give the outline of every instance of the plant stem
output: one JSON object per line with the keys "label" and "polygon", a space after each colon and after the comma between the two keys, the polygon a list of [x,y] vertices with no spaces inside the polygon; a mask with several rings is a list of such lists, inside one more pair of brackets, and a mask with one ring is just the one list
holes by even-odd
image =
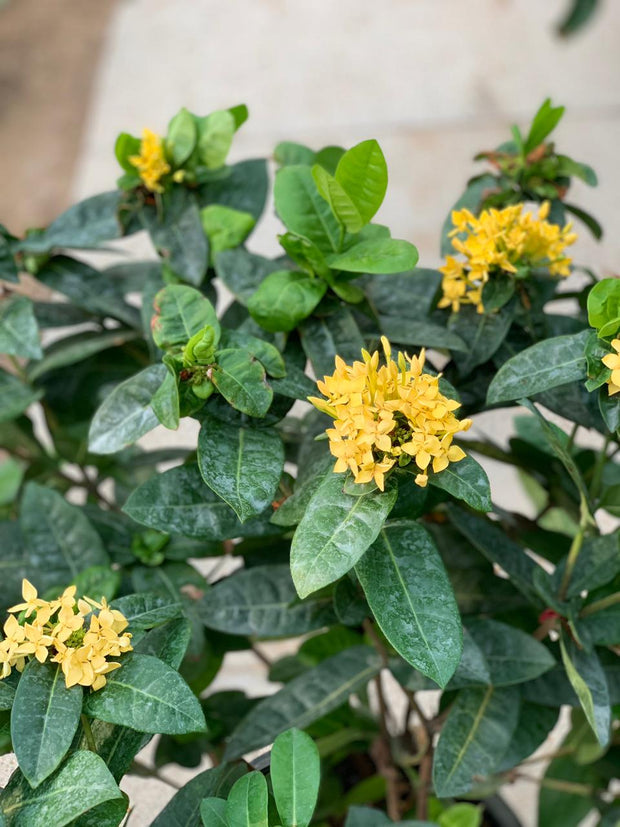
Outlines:
{"label": "plant stem", "polygon": [[597,498],[600,490],[603,470],[608,458],[607,455],[607,449],[612,438],[612,434],[607,434],[604,444],[597,458],[594,468],[589,490],[590,496],[593,500]]}
{"label": "plant stem", "polygon": [[90,723],[86,715],[80,714],[81,722],[88,746],[89,750],[97,754],[97,749],[92,730]]}
{"label": "plant stem", "polygon": [[595,793],[595,788],[585,784],[544,777],[539,779],[522,773],[514,773],[513,777],[522,780],[531,782],[539,785],[544,788],[581,796],[590,797]]}
{"label": "plant stem", "polygon": [[620,591],[598,600],[586,606],[580,613],[580,617],[586,617],[596,613],[619,603],[620,603]]}
{"label": "plant stem", "polygon": [[582,519],[577,533],[574,538],[569,551],[565,568],[559,592],[559,596],[560,600],[565,600],[571,577],[583,544],[585,530],[585,526]]}
{"label": "plant stem", "polygon": [[569,453],[571,453],[575,442],[576,435],[579,429],[579,423],[574,423],[573,427],[570,434],[568,442],[566,448]]}

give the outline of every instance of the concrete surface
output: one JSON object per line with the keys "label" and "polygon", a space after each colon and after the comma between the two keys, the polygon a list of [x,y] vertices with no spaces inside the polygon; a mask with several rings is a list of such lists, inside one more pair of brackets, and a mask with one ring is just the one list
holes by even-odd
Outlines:
{"label": "concrete surface", "polygon": [[[572,199],[601,218],[607,231],[603,243],[595,244],[584,230],[574,257],[609,274],[618,270],[620,259],[620,168],[617,162],[620,128],[619,55],[620,3],[606,2],[596,20],[583,33],[570,40],[559,40],[552,29],[567,7],[565,0],[439,0],[351,0],[303,2],[299,0],[175,0],[124,0],[117,4],[106,32],[102,58],[97,66],[89,115],[74,166],[72,194],[76,199],[110,187],[118,173],[112,147],[118,131],[140,132],[144,125],[160,131],[182,104],[201,114],[242,101],[249,105],[251,116],[236,138],[232,159],[270,154],[278,140],[296,140],[318,147],[331,143],[347,145],[375,136],[384,148],[390,171],[390,189],[378,219],[392,227],[395,236],[410,239],[419,246],[421,266],[438,265],[438,237],[443,219],[468,177],[478,170],[472,155],[505,139],[512,121],[524,126],[547,94],[569,108],[557,138],[561,150],[593,165],[601,182],[597,190],[577,185]],[[130,827],[148,825],[176,790],[161,781],[129,777],[122,781],[134,804]],[[264,667],[249,653],[232,653],[212,688],[243,688],[255,695],[275,688],[266,684]],[[515,490],[516,480],[508,469],[490,464],[495,501],[527,511],[527,500]],[[505,789],[505,796],[519,812],[525,827],[536,827],[535,785],[519,783]],[[274,254],[279,225],[270,206],[250,246],[259,253]],[[488,415],[476,425],[503,441],[509,433],[504,420]],[[176,784],[188,780],[188,772],[168,767],[161,774]],[[191,426],[175,436],[175,441],[191,445],[196,438]],[[171,438],[163,429],[147,437],[151,445]],[[0,780],[11,764],[11,757],[0,760]]]}

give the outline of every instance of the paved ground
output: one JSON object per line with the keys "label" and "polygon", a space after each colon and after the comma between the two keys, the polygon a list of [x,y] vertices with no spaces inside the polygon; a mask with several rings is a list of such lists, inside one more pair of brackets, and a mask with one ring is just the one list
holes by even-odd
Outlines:
{"label": "paved ground", "polygon": [[[546,95],[569,108],[557,137],[562,150],[594,165],[602,182],[596,191],[576,186],[574,199],[602,219],[608,233],[600,246],[583,234],[576,257],[610,274],[620,268],[620,167],[616,161],[620,135],[619,55],[620,3],[606,2],[597,20],[578,37],[564,42],[554,35],[554,25],[566,9],[567,0],[397,0],[314,0],[313,4],[296,0],[125,0],[107,4],[84,0],[11,0],[0,12],[1,155],[0,221],[16,229],[48,220],[73,198],[108,188],[118,174],[112,148],[118,131],[139,132],[144,125],[160,131],[182,104],[201,113],[243,101],[250,106],[251,118],[238,135],[233,158],[270,154],[279,139],[298,140],[317,147],[333,142],[348,145],[368,137],[378,137],[387,155],[391,186],[379,219],[419,246],[422,266],[438,264],[438,233],[444,216],[474,168],[471,158],[477,150],[494,146],[506,137],[510,122],[525,123]],[[130,827],[146,826],[175,790],[163,783],[128,777],[122,784],[136,804]],[[217,687],[244,687],[254,694],[265,690],[264,671],[249,654],[236,654],[228,658]],[[525,827],[535,827],[533,786],[516,785],[505,794],[522,815]],[[273,253],[278,224],[270,209],[253,242],[256,252]],[[514,505],[515,479],[502,469],[491,467],[496,500]],[[506,425],[489,415],[478,425],[505,439]],[[189,777],[181,771],[167,770],[176,783]],[[0,783],[11,762],[7,757],[0,762]],[[191,429],[178,436],[191,445]]]}

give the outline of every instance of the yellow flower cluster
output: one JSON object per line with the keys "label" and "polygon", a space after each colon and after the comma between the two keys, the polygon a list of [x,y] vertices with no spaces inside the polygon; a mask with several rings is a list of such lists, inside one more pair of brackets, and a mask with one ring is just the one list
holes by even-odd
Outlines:
{"label": "yellow flower cluster", "polygon": [[546,267],[551,275],[567,277],[570,273],[571,259],[564,254],[565,248],[575,242],[577,235],[571,231],[571,223],[562,228],[545,220],[549,214],[550,202],[545,202],[541,207],[537,218],[531,213],[524,211],[522,203],[499,210],[495,209],[484,210],[477,219],[468,209],[452,212],[452,247],[466,258],[464,262],[452,256],[446,256],[446,264],[439,269],[443,275],[442,287],[443,295],[438,306],[442,308],[451,307],[453,311],[458,312],[462,304],[474,304],[479,313],[483,313],[482,291],[490,276],[498,272],[515,273],[522,267]]}
{"label": "yellow flower cluster", "polygon": [[607,382],[609,397],[620,392],[620,338],[612,339],[611,346],[616,352],[605,355],[602,359],[603,364],[612,371],[610,377]]}
{"label": "yellow flower cluster", "polygon": [[385,474],[396,465],[404,466],[415,460],[418,471],[415,482],[422,487],[427,485],[429,465],[435,473],[444,470],[450,462],[457,462],[466,456],[461,448],[452,444],[454,435],[469,428],[472,420],[458,420],[453,413],[460,403],[443,395],[439,389],[439,377],[423,372],[425,356],[423,349],[417,358],[398,352],[395,362],[391,357],[391,349],[386,337],[381,339],[387,363],[379,368],[379,351],[371,354],[362,349],[363,362],[357,361],[351,366],[337,356],[335,373],[316,383],[326,400],[309,396],[309,402],[335,419],[334,427],[327,430],[332,455],[338,458],[333,472],[352,471],[356,483],[374,482],[383,491]]}
{"label": "yellow flower cluster", "polygon": [[163,143],[160,137],[145,127],[140,147],[140,155],[129,156],[129,162],[136,167],[146,188],[154,192],[163,192],[163,187],[160,183],[160,179],[170,171],[170,167],[165,158]]}
{"label": "yellow flower cluster", "polygon": [[[123,653],[131,650],[131,634],[124,632],[129,623],[120,611],[109,608],[104,597],[100,604],[89,598],[75,600],[76,586],[69,586],[57,600],[46,601],[39,598],[36,588],[25,578],[22,582],[23,602],[10,608],[11,615],[4,624],[5,637],[0,643],[1,678],[7,678],[13,667],[22,672],[28,656],[34,656],[41,664],[48,660],[61,664],[67,688],[76,685],[89,686],[96,691],[106,684],[106,674],[120,667],[121,663],[108,661],[107,657],[118,657]],[[15,613],[23,613],[23,624],[15,617]],[[89,615],[89,624],[84,623]]]}

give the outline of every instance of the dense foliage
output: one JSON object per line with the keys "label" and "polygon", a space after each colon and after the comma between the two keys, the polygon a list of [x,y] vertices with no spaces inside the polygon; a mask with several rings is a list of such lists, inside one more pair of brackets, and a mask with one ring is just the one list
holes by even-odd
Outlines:
{"label": "dense foliage", "polygon": [[[318,150],[288,142],[276,146],[273,197],[283,227],[275,259],[251,253],[247,242],[267,203],[270,167],[262,158],[226,164],[231,142],[248,114],[242,106],[200,117],[181,109],[164,136],[121,134],[115,152],[123,173],[115,189],[76,204],[47,227],[16,238],[0,225],[0,314],[2,461],[0,468],[2,612],[11,611],[0,647],[0,746],[20,764],[0,798],[3,825],[119,825],[129,804],[118,785],[150,738],[157,736],[154,773],[169,762],[196,768],[207,755],[214,767],[199,774],[175,795],[153,825],[370,827],[394,822],[445,827],[503,824],[497,790],[521,777],[540,784],[539,823],[545,827],[572,827],[595,807],[601,827],[617,824],[620,812],[609,786],[620,765],[620,536],[615,528],[620,501],[620,279],[599,279],[568,257],[577,232],[602,233],[599,223],[568,199],[573,178],[596,185],[593,169],[557,152],[550,136],[564,112],[546,100],[524,136],[515,126],[511,141],[479,156],[491,169],[471,179],[442,230],[442,271],[417,266],[416,248],[373,220],[388,190],[387,166],[377,141]],[[228,653],[253,651],[280,688],[266,698],[210,688]],[[528,515],[495,504],[480,458],[511,465],[531,502]],[[147,232],[158,257],[101,265],[100,248],[138,232]],[[526,764],[558,722],[561,707],[571,707],[571,727],[539,783]],[[140,439],[159,425],[175,431],[183,419],[195,422],[195,450]],[[481,414],[502,408],[515,433],[504,446],[488,437]],[[287,655],[268,662],[264,641],[290,639]],[[52,292],[48,302],[27,297],[32,279]],[[569,299],[570,313],[554,309]]]}

